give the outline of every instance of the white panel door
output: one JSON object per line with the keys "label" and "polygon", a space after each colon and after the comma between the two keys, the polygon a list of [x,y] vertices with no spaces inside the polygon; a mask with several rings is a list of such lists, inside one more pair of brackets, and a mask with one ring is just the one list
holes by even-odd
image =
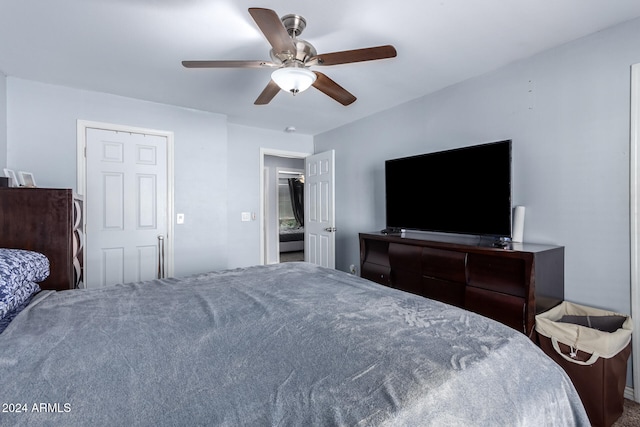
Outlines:
{"label": "white panel door", "polygon": [[335,237],[334,178],[334,150],[324,152],[310,156],[305,159],[305,228],[305,261],[326,267],[335,268]]}
{"label": "white panel door", "polygon": [[164,240],[167,233],[167,137],[161,136],[88,128],[86,138],[86,255],[86,287],[99,287],[120,283],[134,282],[156,278],[163,273]]}

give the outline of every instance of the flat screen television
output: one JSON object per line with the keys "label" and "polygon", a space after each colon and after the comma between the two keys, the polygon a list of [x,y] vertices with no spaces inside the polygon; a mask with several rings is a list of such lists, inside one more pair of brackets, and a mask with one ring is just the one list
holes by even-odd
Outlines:
{"label": "flat screen television", "polygon": [[511,237],[512,217],[511,194],[511,140],[489,143],[385,161],[386,223],[387,230],[397,231],[401,229],[501,237]]}

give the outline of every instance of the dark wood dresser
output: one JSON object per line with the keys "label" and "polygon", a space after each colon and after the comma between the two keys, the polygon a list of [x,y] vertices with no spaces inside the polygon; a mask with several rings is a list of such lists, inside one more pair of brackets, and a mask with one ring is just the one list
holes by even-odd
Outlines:
{"label": "dark wood dresser", "polygon": [[77,275],[74,269],[74,258],[77,254],[77,244],[74,252],[74,217],[74,204],[73,193],[70,189],[20,188],[0,188],[0,247],[32,250],[42,253],[48,257],[50,264],[50,276],[39,285],[43,289],[61,290],[74,288],[77,281]]}
{"label": "dark wood dresser", "polygon": [[512,243],[506,248],[493,247],[491,241],[484,241],[480,238],[422,233],[385,234],[377,233],[360,233],[360,246],[361,276],[375,282],[461,307],[499,321],[530,336],[534,329],[535,315],[553,307],[564,299],[564,248],[560,246]]}

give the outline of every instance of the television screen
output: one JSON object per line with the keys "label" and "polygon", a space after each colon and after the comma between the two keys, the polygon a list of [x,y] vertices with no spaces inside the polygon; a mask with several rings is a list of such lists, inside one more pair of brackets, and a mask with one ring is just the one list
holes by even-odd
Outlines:
{"label": "television screen", "polygon": [[511,237],[511,140],[497,142],[385,161],[386,205],[386,225],[388,229],[411,229],[416,230],[505,237]]}

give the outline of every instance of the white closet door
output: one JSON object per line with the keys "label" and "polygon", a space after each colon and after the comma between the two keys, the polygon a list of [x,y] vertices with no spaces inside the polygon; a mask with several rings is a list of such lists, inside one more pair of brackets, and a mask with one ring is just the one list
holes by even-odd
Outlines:
{"label": "white closet door", "polygon": [[86,286],[90,288],[153,279],[163,272],[164,240],[167,234],[167,137],[161,136],[88,128],[86,138],[86,210],[87,214],[86,233]]}

